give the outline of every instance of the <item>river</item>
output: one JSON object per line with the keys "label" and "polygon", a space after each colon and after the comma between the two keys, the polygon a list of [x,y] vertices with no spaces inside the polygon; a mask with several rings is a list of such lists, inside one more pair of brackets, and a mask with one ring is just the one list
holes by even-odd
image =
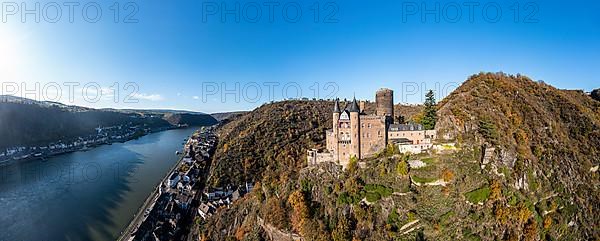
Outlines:
{"label": "river", "polygon": [[196,128],[184,128],[164,131],[147,135],[136,140],[97,147],[89,150],[60,155],[43,160],[26,161],[0,167],[0,240],[115,240],[127,225],[143,202],[178,159],[174,152],[183,148],[184,139],[189,137]]}

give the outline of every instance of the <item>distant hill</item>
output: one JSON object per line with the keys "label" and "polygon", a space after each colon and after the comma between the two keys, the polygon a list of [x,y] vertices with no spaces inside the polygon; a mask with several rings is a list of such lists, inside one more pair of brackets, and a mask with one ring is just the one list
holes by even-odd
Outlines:
{"label": "distant hill", "polygon": [[[252,193],[193,228],[205,240],[262,240],[275,233],[298,234],[308,240],[598,240],[600,219],[596,212],[600,200],[598,168],[600,164],[600,104],[581,91],[560,90],[520,75],[515,76],[498,73],[482,73],[473,76],[438,104],[438,133],[442,142],[454,142],[457,150],[447,153],[435,153],[406,156],[387,151],[378,156],[363,160],[366,168],[343,171],[331,164],[306,168],[306,149],[324,146],[325,130],[330,128],[332,102],[288,101],[265,105],[236,119],[221,127],[219,145],[209,180],[213,187],[249,181],[258,182]],[[425,168],[401,168],[409,160],[424,162]],[[408,119],[412,119],[423,107],[415,106],[404,110]]]}
{"label": "distant hill", "polygon": [[168,114],[189,114],[202,115],[206,115],[205,113],[201,112],[182,110],[159,109],[121,109],[105,108],[104,110],[119,112],[128,113],[134,113],[147,114],[147,115],[151,114],[155,115]]}
{"label": "distant hill", "polygon": [[204,126],[213,125],[219,122],[210,115],[206,114],[202,114],[180,113],[167,113],[162,117],[172,125],[185,124],[192,126]]}
{"label": "distant hill", "polygon": [[115,110],[103,109],[95,109],[83,107],[65,105],[60,103],[37,101],[24,98],[9,96],[0,96],[0,148],[46,144],[50,142],[96,134],[96,127],[106,127],[122,125],[134,126],[139,125],[151,129],[171,127],[175,124],[202,125],[214,125],[217,121],[209,115],[203,114],[169,114],[165,120],[163,114],[157,113],[153,114]]}

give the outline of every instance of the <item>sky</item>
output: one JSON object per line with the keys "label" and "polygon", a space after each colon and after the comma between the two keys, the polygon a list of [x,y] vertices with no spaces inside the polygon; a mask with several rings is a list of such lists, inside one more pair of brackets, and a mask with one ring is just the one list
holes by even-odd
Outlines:
{"label": "sky", "polygon": [[596,1],[442,1],[375,0],[371,1],[311,1],[152,0],[127,2],[122,0],[82,1],[75,7],[71,1],[37,1],[9,2],[0,0],[2,9],[0,27],[0,93],[98,108],[164,108],[199,111],[209,113],[252,109],[270,101],[293,98],[355,98],[373,100],[375,91],[383,87],[395,90],[395,103],[421,103],[427,89],[433,89],[440,100],[471,75],[484,71],[526,75],[535,80],[542,80],[558,88],[591,90],[600,87],[596,72],[600,67],[600,4]]}

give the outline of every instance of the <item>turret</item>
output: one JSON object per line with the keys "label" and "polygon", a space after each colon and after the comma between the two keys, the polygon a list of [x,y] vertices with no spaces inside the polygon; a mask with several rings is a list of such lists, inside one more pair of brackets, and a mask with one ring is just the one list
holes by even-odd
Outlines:
{"label": "turret", "polygon": [[351,132],[351,142],[350,157],[355,156],[359,159],[361,158],[360,147],[360,117],[359,119],[360,111],[356,99],[354,98],[352,103],[349,109],[350,114]]}
{"label": "turret", "polygon": [[353,101],[350,106],[348,110],[351,112],[355,112],[359,113],[360,111],[359,105],[358,104],[355,98],[354,97]]}

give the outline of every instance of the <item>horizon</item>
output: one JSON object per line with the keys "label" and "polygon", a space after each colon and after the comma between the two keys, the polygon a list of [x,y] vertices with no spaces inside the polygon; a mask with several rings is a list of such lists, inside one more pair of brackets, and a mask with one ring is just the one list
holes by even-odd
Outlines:
{"label": "horizon", "polygon": [[[597,27],[600,22],[600,3],[579,2],[566,4],[556,1],[532,2],[485,2],[474,4],[440,1],[380,1],[367,3],[356,1],[275,1],[273,7],[264,1],[250,3],[235,1],[198,1],[184,0],[169,4],[151,1],[147,2],[115,3],[107,0],[74,6],[74,14],[68,14],[71,6],[48,1],[26,1],[20,3],[3,2],[0,35],[0,70],[1,94],[11,94],[24,97],[28,94],[43,98],[32,98],[94,108],[141,109],[179,109],[209,113],[240,110],[250,110],[270,101],[302,97],[322,99],[353,96],[362,99],[372,99],[377,87],[395,89],[396,103],[421,103],[426,90],[433,89],[438,99],[443,98],[471,75],[481,72],[502,72],[525,75],[534,80],[541,80],[559,89],[581,89],[588,92],[596,88],[597,78],[591,70],[600,67],[599,52],[600,31]],[[24,11],[38,8],[38,12]],[[94,10],[103,11],[99,16]],[[74,98],[66,97],[75,92]]]}
{"label": "horizon", "polygon": [[[40,100],[14,95],[0,95],[0,97],[4,96],[8,96],[43,102],[56,103],[69,106],[74,106],[102,110],[108,110],[112,109],[117,110],[148,111],[173,111],[190,112],[206,114],[218,114],[222,113],[245,112],[251,111],[263,105],[275,102],[290,101],[300,101],[307,99],[306,101],[312,101],[314,97],[304,96],[295,98],[270,100],[260,103],[256,106],[249,109],[218,111],[209,112],[179,108],[161,107],[150,108],[138,107],[129,107],[125,106],[121,107],[110,107],[86,106],[84,101],[82,106],[81,105],[56,101]],[[502,73],[509,75],[522,75],[527,77],[536,82],[540,81],[558,90],[568,90],[581,91],[588,94],[593,90],[566,88],[559,88],[542,80],[536,80],[526,75],[518,73],[517,74],[505,73],[501,71],[493,73]],[[393,89],[390,89],[394,91],[394,105],[402,105],[406,106],[417,105],[423,105],[423,101],[417,102],[400,102],[395,98],[400,94]],[[351,102],[351,97],[341,96],[332,96],[334,97],[325,99],[321,98],[315,98],[315,100],[322,101],[333,101],[338,98],[342,101]],[[448,92],[441,96],[434,90],[435,97],[438,102],[441,101],[448,96],[448,95],[457,88],[453,88]],[[363,101],[374,102],[376,98],[368,98],[357,98],[358,101]],[[424,89],[417,94],[423,93],[420,97],[424,100],[425,93],[430,89]],[[468,80],[471,75],[469,75],[466,80],[458,84],[458,87]],[[387,87],[379,87],[376,89],[389,88]],[[40,95],[33,95],[37,97],[43,97]],[[482,73],[491,73],[493,72],[479,72]],[[376,94],[373,91],[373,97]],[[411,95],[415,95],[415,93],[411,93]]]}

